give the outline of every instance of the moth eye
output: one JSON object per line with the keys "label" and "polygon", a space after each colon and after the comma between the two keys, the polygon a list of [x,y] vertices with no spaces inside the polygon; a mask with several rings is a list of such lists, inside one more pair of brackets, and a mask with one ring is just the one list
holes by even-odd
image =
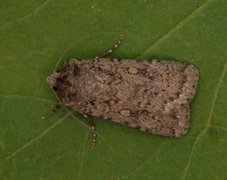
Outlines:
{"label": "moth eye", "polygon": [[57,87],[55,86],[52,87],[54,91],[57,91]]}

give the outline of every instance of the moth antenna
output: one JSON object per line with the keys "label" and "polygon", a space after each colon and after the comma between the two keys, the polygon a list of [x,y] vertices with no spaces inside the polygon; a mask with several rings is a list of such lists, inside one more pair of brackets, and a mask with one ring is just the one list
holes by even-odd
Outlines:
{"label": "moth antenna", "polygon": [[106,56],[112,54],[115,49],[117,49],[123,40],[125,35],[125,33],[121,33],[121,34],[117,40],[112,47],[107,50],[103,53],[95,57],[96,61],[98,59]]}
{"label": "moth antenna", "polygon": [[46,119],[50,117],[56,112],[60,109],[61,105],[58,101],[53,107],[51,111],[46,114],[46,115],[41,117],[42,120]]}
{"label": "moth antenna", "polygon": [[91,148],[94,149],[96,144],[97,138],[96,128],[93,124],[91,127],[92,131],[93,129],[92,139],[92,143]]}
{"label": "moth antenna", "polygon": [[94,149],[96,144],[97,138],[97,133],[95,125],[93,120],[89,118],[88,122],[89,124],[89,126],[92,132],[92,141],[91,148]]}
{"label": "moth antenna", "polygon": [[77,38],[68,45],[61,54],[55,66],[54,70],[56,70],[60,64],[63,58],[68,51],[73,48],[76,42],[80,41],[80,40],[88,37],[88,35],[82,35],[78,38]]}

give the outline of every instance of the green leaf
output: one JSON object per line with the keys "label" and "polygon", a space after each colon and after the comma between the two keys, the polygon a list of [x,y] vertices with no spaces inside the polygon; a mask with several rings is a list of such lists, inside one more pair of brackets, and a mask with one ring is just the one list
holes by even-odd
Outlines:
{"label": "green leaf", "polygon": [[[0,4],[0,144],[0,179],[163,179],[227,179],[227,72],[227,18],[226,14],[227,0],[193,0],[189,1],[181,0],[168,1],[164,0],[123,1],[111,0],[83,1],[75,0],[48,0],[10,1],[2,0]],[[46,77],[51,74],[62,53],[67,50],[62,60],[67,61],[70,57],[79,58],[93,57],[111,46],[118,37],[122,31],[127,34],[121,46],[111,55],[118,58],[151,59],[156,58],[186,62],[196,65],[200,72],[200,77],[198,91],[191,105],[191,121],[189,133],[180,139],[156,136],[123,126],[112,123],[99,118],[94,118],[99,134],[95,150],[90,149],[92,135],[82,116],[74,112],[74,119],[68,110],[62,109],[49,119],[41,120],[42,116],[51,110],[51,105],[55,104],[56,100],[46,81]]]}

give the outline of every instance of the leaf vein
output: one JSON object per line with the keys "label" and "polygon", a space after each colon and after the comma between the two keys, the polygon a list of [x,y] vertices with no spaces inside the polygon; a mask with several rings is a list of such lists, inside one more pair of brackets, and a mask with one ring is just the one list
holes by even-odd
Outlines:
{"label": "leaf vein", "polygon": [[215,126],[213,127],[221,130],[226,131],[227,131],[227,128],[226,127]]}
{"label": "leaf vein", "polygon": [[45,98],[36,96],[26,95],[12,94],[7,94],[3,95],[5,94],[0,94],[0,97],[7,98],[30,98],[35,99],[41,101],[47,102],[51,102],[51,103],[54,101]]}
{"label": "leaf vein", "polygon": [[209,4],[211,0],[207,0],[205,1],[190,13],[190,14],[186,16],[181,20],[171,29],[162,36],[159,38],[153,43],[146,48],[141,54],[137,56],[138,57],[136,58],[141,57],[146,54],[151,52],[157,47],[161,44],[167,39],[175,32],[181,28],[187,23],[191,21],[189,20],[192,20],[195,15],[196,15]]}
{"label": "leaf vein", "polygon": [[199,134],[195,139],[195,140],[192,146],[191,153],[190,153],[188,161],[184,170],[183,177],[182,179],[185,180],[189,169],[192,162],[192,159],[195,152],[195,150],[201,138],[205,133],[211,126],[212,122],[212,119],[214,112],[215,105],[217,100],[221,85],[224,79],[225,74],[227,70],[227,63],[225,63],[223,70],[221,74],[214,93],[214,97],[212,103],[211,102],[211,107],[207,122],[205,127]]}
{"label": "leaf vein", "polygon": [[89,132],[88,132],[85,137],[84,140],[84,142],[82,148],[81,158],[80,167],[78,173],[78,179],[81,179],[81,174],[84,164],[85,155],[86,145],[88,140]]}
{"label": "leaf vein", "polygon": [[28,18],[37,12],[44,7],[45,7],[48,2],[48,0],[45,1],[37,7],[31,10],[31,12],[30,12],[26,15],[18,18],[18,19],[12,21],[14,22],[11,21],[7,22],[0,26],[0,30],[5,29],[3,28],[9,25],[12,25],[14,23],[25,19]]}
{"label": "leaf vein", "polygon": [[34,137],[22,146],[6,157],[1,160],[1,165],[4,162],[9,160],[16,156],[17,154],[24,150],[31,145],[44,136],[48,134],[48,133],[59,125],[63,123],[66,118],[71,114],[68,113],[62,117],[49,127],[43,131],[38,135]]}

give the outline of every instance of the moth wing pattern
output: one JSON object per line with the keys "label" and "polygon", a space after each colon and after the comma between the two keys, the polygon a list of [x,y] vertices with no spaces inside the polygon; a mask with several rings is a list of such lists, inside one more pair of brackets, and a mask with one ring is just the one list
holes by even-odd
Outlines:
{"label": "moth wing pattern", "polygon": [[198,69],[193,65],[179,62],[162,60],[139,60],[98,58],[100,59],[84,59],[80,60],[72,59],[64,67],[61,71],[53,73],[48,79],[50,86],[54,88],[59,98],[64,105],[82,114],[88,114],[99,117],[135,128],[139,128],[140,130],[159,135],[174,137],[179,137],[187,133],[189,127],[190,113],[189,105],[196,91],[198,79]]}

